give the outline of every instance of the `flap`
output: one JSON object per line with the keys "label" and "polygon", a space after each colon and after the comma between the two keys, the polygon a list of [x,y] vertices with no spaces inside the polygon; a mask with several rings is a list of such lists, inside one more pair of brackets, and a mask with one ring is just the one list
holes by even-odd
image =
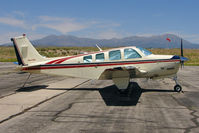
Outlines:
{"label": "flap", "polygon": [[[136,68],[138,67],[132,66],[124,66],[122,67],[116,67],[107,69],[100,75],[99,79],[102,80],[108,79],[112,79],[114,74],[112,73],[116,73],[120,72],[120,75],[118,75],[118,79],[120,77],[125,77],[126,74],[126,77],[135,78],[137,78],[135,77],[141,74],[146,74],[147,72],[147,71]],[[129,72],[128,73],[128,74],[125,73]]]}

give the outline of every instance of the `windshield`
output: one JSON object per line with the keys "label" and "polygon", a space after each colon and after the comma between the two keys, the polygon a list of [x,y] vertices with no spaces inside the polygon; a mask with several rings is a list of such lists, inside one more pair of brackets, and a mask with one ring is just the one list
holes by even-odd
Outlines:
{"label": "windshield", "polygon": [[137,48],[146,56],[147,56],[152,54],[153,53],[145,49],[140,47],[135,47]]}

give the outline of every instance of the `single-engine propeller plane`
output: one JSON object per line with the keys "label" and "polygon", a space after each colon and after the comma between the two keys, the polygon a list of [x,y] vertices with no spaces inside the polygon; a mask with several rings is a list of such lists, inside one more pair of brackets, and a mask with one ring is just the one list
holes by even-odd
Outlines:
{"label": "single-engine propeller plane", "polygon": [[182,39],[181,42],[181,56],[173,55],[157,55],[153,54],[149,51],[143,48],[134,46],[115,48],[103,51],[99,48],[100,51],[72,56],[61,57],[51,58],[47,58],[40,55],[27,38],[25,34],[22,36],[11,38],[12,42],[13,42],[20,70],[31,73],[41,73],[53,75],[58,75],[75,77],[92,79],[105,80],[112,80],[121,93],[122,92],[128,89],[130,80],[132,78],[146,78],[152,79],[173,77],[176,83],[174,87],[174,91],[181,92],[182,88],[177,81],[177,73],[179,69],[181,63],[182,66],[185,61],[189,60],[183,56]]}

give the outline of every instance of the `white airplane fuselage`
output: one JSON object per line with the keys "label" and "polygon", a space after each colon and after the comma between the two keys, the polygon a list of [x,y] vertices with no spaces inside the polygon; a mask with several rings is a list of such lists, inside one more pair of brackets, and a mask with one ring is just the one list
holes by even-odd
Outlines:
{"label": "white airplane fuselage", "polygon": [[[33,67],[29,66],[25,67],[22,70],[32,73],[42,73],[54,75],[59,75],[66,76],[83,78],[96,79],[100,79],[105,80],[101,75],[105,70],[120,67],[130,67],[132,66],[137,68],[143,71],[143,74],[135,75],[131,77],[136,78],[159,78],[172,76],[176,74],[178,72],[180,64],[180,60],[178,59],[170,59],[174,56],[172,55],[156,55],[152,54],[147,56],[143,55],[143,53],[134,47],[123,47],[121,48],[113,49],[105,51],[101,51],[94,53],[79,55],[67,57],[62,57],[54,59],[49,61],[49,60],[42,63],[40,62],[39,66],[38,67],[35,63]],[[124,49],[126,49],[127,48],[131,48],[137,50],[137,52],[143,57],[139,58],[129,59],[124,59]],[[109,58],[109,51],[113,51],[114,50],[120,50],[121,52],[121,59],[119,60],[114,60],[110,61]],[[96,54],[101,54],[99,53],[104,53],[105,59],[104,57],[104,61],[96,61]],[[92,60],[93,61],[84,63],[83,59],[85,56],[89,56],[90,55],[92,56]]]}

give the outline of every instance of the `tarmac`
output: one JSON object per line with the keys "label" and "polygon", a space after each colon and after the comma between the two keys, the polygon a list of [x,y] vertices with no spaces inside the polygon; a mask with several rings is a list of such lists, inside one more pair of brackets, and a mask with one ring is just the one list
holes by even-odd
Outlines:
{"label": "tarmac", "polygon": [[182,86],[184,92],[174,92],[173,88],[176,83],[171,79],[150,80],[140,79],[133,79],[131,82],[131,89],[128,95],[123,95],[119,94],[112,81],[95,80],[64,77],[51,76],[40,74],[33,74],[27,82],[24,88],[22,87],[29,74],[27,73],[17,72],[15,69],[16,65],[9,63],[0,63],[0,133],[44,133],[48,132],[53,133],[77,133],[81,132],[90,133],[100,133],[104,132],[113,133],[150,132],[157,133],[161,132],[165,133],[169,133],[173,132],[178,133],[199,132],[199,66],[186,66],[178,72],[178,76],[179,82]]}

